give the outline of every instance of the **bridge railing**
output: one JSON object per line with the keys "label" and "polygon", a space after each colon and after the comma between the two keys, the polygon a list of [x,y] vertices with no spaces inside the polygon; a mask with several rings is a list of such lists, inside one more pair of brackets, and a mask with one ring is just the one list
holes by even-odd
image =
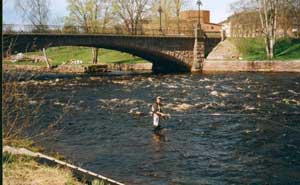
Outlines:
{"label": "bridge railing", "polygon": [[193,36],[194,32],[195,31],[191,30],[183,29],[178,32],[178,30],[162,29],[164,30],[154,29],[140,29],[132,31],[130,31],[122,27],[114,26],[116,27],[110,28],[101,28],[77,26],[54,25],[21,25],[7,24],[3,24],[3,33],[48,33],[75,34],[103,34],[126,35],[174,35]]}
{"label": "bridge railing", "polygon": [[[116,26],[111,28],[89,27],[78,26],[58,25],[23,25],[7,24],[3,24],[3,33],[47,33],[52,34],[50,33],[57,34],[95,34],[118,35],[135,35],[158,36],[194,36],[194,30],[188,29],[182,29],[178,30],[166,29],[158,30],[160,29],[144,29],[146,28],[130,31],[125,28],[120,26]],[[220,37],[220,32],[204,32],[208,35],[215,37]]]}

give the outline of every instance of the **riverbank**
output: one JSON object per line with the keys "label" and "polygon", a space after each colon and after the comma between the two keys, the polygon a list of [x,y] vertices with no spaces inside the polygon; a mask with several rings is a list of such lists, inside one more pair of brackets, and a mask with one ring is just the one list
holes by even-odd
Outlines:
{"label": "riverbank", "polygon": [[24,184],[30,184],[61,185],[70,184],[75,185],[79,185],[84,184],[75,179],[70,171],[65,169],[47,166],[48,165],[42,165],[36,162],[34,158],[23,155],[15,155],[7,152],[3,152],[3,184],[15,185]]}
{"label": "riverbank", "polygon": [[[3,180],[4,184],[16,185],[23,184],[31,184],[56,185],[66,185],[64,184],[77,185],[88,184],[95,185],[102,184],[119,185],[123,185],[123,184],[108,178],[92,172],[62,161],[52,157],[36,152],[38,149],[34,147],[30,146],[31,150],[25,148],[13,147],[5,145],[3,147]],[[28,141],[24,140],[19,140],[18,143],[22,143],[28,146]]]}
{"label": "riverbank", "polygon": [[83,65],[61,65],[57,67],[50,69],[49,69],[45,66],[31,65],[23,64],[25,65],[20,64],[16,65],[12,64],[4,64],[2,65],[3,69],[3,71],[12,71],[10,70],[16,71],[37,72],[43,72],[64,73],[102,73],[116,71],[143,71],[147,72],[152,70],[152,64],[150,63],[140,63],[138,64],[111,64],[91,65],[87,66]]}
{"label": "riverbank", "polygon": [[[236,47],[240,54],[240,57],[244,60],[257,61],[261,61],[268,60],[265,47],[265,43],[264,38],[260,37],[256,37],[258,38],[230,38],[228,39],[230,43],[231,43]],[[274,50],[274,60],[281,61],[300,60],[300,39],[292,38],[279,38],[276,42]]]}
{"label": "riverbank", "polygon": [[257,61],[235,60],[205,60],[203,66],[203,72],[295,72],[299,73],[300,71],[300,60],[286,61]]}
{"label": "riverbank", "polygon": [[[63,185],[67,184],[78,185],[84,184],[76,179],[70,170],[64,168],[60,168],[56,166],[51,166],[44,164],[39,164],[35,157],[27,154],[42,151],[42,148],[39,146],[34,146],[33,140],[21,139],[3,139],[3,149],[2,153],[3,169],[3,184],[17,185],[22,184],[39,184]],[[17,154],[12,152],[10,147],[8,150],[7,145],[19,148],[27,148],[33,152],[21,153],[25,151],[23,150]],[[57,155],[56,157],[61,158]]]}
{"label": "riverbank", "polygon": [[[203,72],[295,72],[300,73],[300,60],[284,61],[258,61],[236,60],[214,60],[205,60],[203,66]],[[45,73],[67,73],[71,74],[100,73],[104,74],[108,72],[120,71],[139,72],[151,72],[152,68],[152,63],[144,63],[142,64],[117,64],[95,65],[86,66],[80,65],[62,65],[52,69],[48,69],[44,66],[28,65],[23,65],[3,64],[3,71],[9,72],[10,71],[30,72]]]}

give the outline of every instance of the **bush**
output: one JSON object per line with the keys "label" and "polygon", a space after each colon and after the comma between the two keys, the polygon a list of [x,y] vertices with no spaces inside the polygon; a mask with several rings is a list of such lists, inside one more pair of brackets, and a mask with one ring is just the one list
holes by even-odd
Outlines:
{"label": "bush", "polygon": [[[2,84],[2,137],[5,144],[13,145],[16,142],[18,146],[23,145],[30,146],[34,143],[30,141],[35,137],[41,136],[45,134],[45,133],[50,134],[63,119],[65,115],[69,112],[70,107],[68,102],[53,120],[49,124],[45,126],[41,126],[39,123],[40,118],[44,115],[44,113],[41,108],[46,105],[43,97],[40,92],[35,92],[29,96],[27,93],[31,91],[25,83],[25,85],[16,81],[5,80]],[[22,79],[22,75],[17,78]]]}

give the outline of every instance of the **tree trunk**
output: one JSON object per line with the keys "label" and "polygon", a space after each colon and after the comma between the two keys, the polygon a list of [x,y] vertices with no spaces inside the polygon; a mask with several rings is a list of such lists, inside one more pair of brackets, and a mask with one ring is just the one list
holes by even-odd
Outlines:
{"label": "tree trunk", "polygon": [[274,47],[275,43],[274,45],[275,42],[272,38],[270,41],[270,59],[272,60],[274,56]]}
{"label": "tree trunk", "polygon": [[177,29],[179,35],[180,33],[180,19],[178,14],[177,16]]}
{"label": "tree trunk", "polygon": [[106,26],[108,19],[107,21],[108,17],[108,14],[107,16],[108,10],[108,6],[105,10],[103,23],[102,28],[102,30],[103,34],[106,28]]}
{"label": "tree trunk", "polygon": [[136,36],[138,33],[138,21],[136,19],[135,24],[135,31],[134,32]]}
{"label": "tree trunk", "polygon": [[98,62],[98,48],[92,48],[93,59],[92,60],[93,64],[97,64]]}
{"label": "tree trunk", "polygon": [[47,57],[45,48],[43,48],[43,56],[44,54],[46,64],[48,69],[52,68],[51,67],[51,66],[48,60],[48,57]]}
{"label": "tree trunk", "polygon": [[270,59],[270,53],[269,40],[267,35],[265,39],[266,50],[268,59]]}

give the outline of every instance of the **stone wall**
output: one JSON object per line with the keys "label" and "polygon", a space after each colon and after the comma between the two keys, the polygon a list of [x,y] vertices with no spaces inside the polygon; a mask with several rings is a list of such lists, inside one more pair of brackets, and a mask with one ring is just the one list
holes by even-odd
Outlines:
{"label": "stone wall", "polygon": [[43,66],[28,65],[24,65],[20,64],[20,65],[9,64],[4,64],[3,66],[3,70],[7,71],[12,70],[16,71],[20,71],[37,72],[37,73],[42,72],[66,73],[103,73],[111,71],[151,71],[152,69],[152,64],[150,63],[141,63],[139,64],[112,64],[92,65],[88,66],[78,65],[61,65],[55,68],[51,69],[47,69],[47,67]]}
{"label": "stone wall", "polygon": [[[274,62],[266,61],[249,61],[227,60],[204,60],[203,65],[203,72],[300,72],[300,60],[292,61],[272,61]],[[71,73],[85,73],[89,72],[89,68],[84,66],[78,65],[62,65],[54,69],[50,70],[43,66],[23,65],[13,65],[3,64],[3,70],[9,71],[10,70],[22,71],[43,72]],[[120,71],[151,71],[152,67],[152,63],[145,63],[141,64],[120,64],[98,65],[103,67],[97,72]]]}
{"label": "stone wall", "polygon": [[86,72],[94,73],[101,72],[118,71],[151,71],[152,69],[152,64],[150,63],[131,64],[119,64],[115,63],[117,64],[111,64],[95,65],[91,65],[87,67]]}
{"label": "stone wall", "polygon": [[37,72],[45,72],[49,71],[46,66],[41,66],[27,65],[17,64],[19,65],[9,64],[3,64],[2,67],[3,70],[6,71],[12,70],[19,71]]}
{"label": "stone wall", "polygon": [[85,73],[87,71],[87,67],[80,65],[62,65],[58,66],[59,67],[53,69],[52,71],[54,72],[63,73]]}
{"label": "stone wall", "polygon": [[139,64],[109,64],[107,65],[107,69],[110,71],[151,71],[152,69],[152,64],[150,63],[141,63]]}
{"label": "stone wall", "polygon": [[228,60],[227,61],[221,60],[205,60],[203,66],[203,72],[300,72],[300,60],[294,61],[250,61]]}

